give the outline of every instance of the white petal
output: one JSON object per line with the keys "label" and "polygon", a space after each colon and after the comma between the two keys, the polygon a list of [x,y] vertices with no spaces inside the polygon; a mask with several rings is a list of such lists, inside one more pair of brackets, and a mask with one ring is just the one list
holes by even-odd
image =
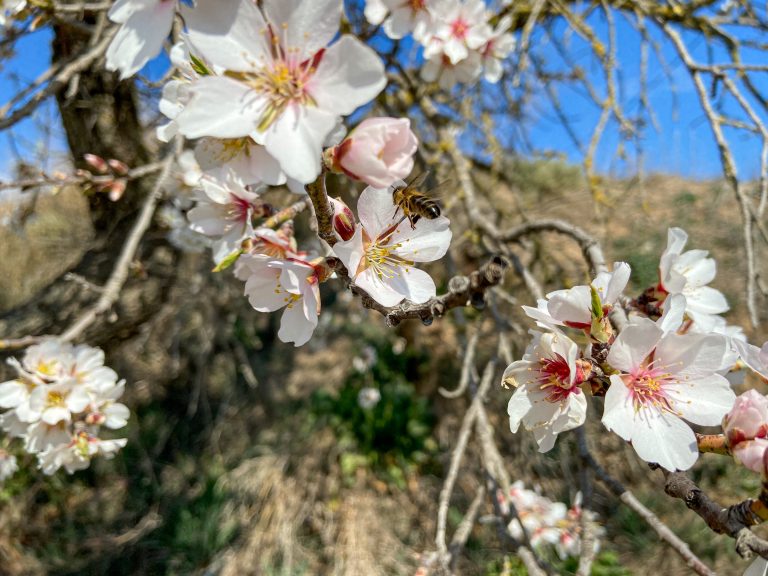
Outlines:
{"label": "white petal", "polygon": [[190,138],[209,136],[221,138],[237,138],[249,135],[255,128],[260,118],[264,103],[247,85],[227,77],[206,76],[193,83],[190,87],[191,97],[186,107],[176,118],[180,133]]}
{"label": "white petal", "polygon": [[[357,210],[361,226],[372,239],[378,237],[380,233],[389,228],[395,224],[396,207],[393,202],[391,189],[379,189],[368,186],[363,191],[358,199]],[[404,234],[405,232],[399,229],[409,225],[402,222],[393,234]]]}
{"label": "white petal", "polygon": [[188,40],[205,61],[230,71],[246,71],[261,67],[264,59],[269,52],[267,25],[255,3],[241,0],[200,0],[194,8],[183,7],[182,12],[188,28]]}
{"label": "white petal", "polygon": [[698,450],[695,436],[690,427],[677,417],[666,412],[660,413],[653,410],[644,410],[645,414],[642,420],[637,421],[632,434],[632,445],[639,457],[648,462],[654,462],[668,470],[687,470],[695,463],[698,457]]}
{"label": "white petal", "polygon": [[727,379],[719,374],[713,374],[706,377],[697,378],[694,382],[682,382],[678,385],[668,387],[668,394],[676,400],[674,407],[685,420],[695,424],[707,426],[719,425],[724,417],[733,407],[736,397]]}
{"label": "white petal", "polygon": [[664,367],[674,374],[693,379],[699,376],[706,376],[720,369],[723,363],[723,359],[729,351],[728,341],[724,336],[717,334],[688,334],[680,335],[672,333],[664,336],[658,344],[655,357]]}
{"label": "white petal", "polygon": [[351,277],[355,278],[360,261],[364,253],[362,239],[362,227],[357,225],[354,235],[347,241],[338,241],[333,247],[333,251],[346,267]]}
{"label": "white petal", "polygon": [[311,106],[304,107],[292,106],[284,110],[282,114],[276,119],[263,136],[267,152],[276,159],[287,176],[305,184],[313,182],[320,173],[323,141],[336,125],[336,116],[321,109]]}
{"label": "white petal", "polygon": [[646,318],[639,318],[628,325],[619,335],[611,347],[607,360],[612,367],[625,371],[630,371],[641,363],[659,342],[664,333],[654,322]]}
{"label": "white petal", "polygon": [[28,387],[21,382],[22,381],[14,380],[0,384],[0,408],[14,408],[26,400],[29,396]]}
{"label": "white petal", "polygon": [[733,342],[742,360],[753,370],[765,378],[768,378],[768,366],[763,360],[761,354],[761,349],[746,342],[734,339]]}
{"label": "white petal", "polygon": [[591,292],[589,286],[576,286],[567,290],[559,290],[549,295],[548,311],[555,318],[563,322],[571,322],[585,324],[591,324]]}
{"label": "white petal", "polygon": [[436,295],[436,287],[434,281],[429,274],[422,270],[411,267],[400,268],[393,278],[389,279],[390,286],[397,292],[401,294],[408,300],[417,304],[425,303]]}
{"label": "white petal", "polygon": [[264,0],[263,5],[265,14],[276,31],[282,47],[287,50],[299,50],[300,60],[306,60],[328,44],[337,34],[342,14],[343,6],[342,0]]}
{"label": "white petal", "polygon": [[174,16],[175,2],[160,0],[148,8],[135,11],[124,23],[107,49],[106,58],[106,66],[108,70],[119,70],[121,79],[131,76],[141,69],[148,61],[159,53],[163,43],[170,31]]}
{"label": "white petal", "polygon": [[509,416],[510,428],[513,433],[517,432],[524,416],[529,412],[532,406],[525,387],[522,387],[517,389],[510,399],[508,403],[507,411]]}
{"label": "white petal", "polygon": [[352,36],[345,35],[336,43],[328,48],[324,54],[315,74],[310,81],[307,87],[317,103],[319,107],[336,115],[349,115],[356,109],[374,99],[386,87],[386,80],[383,63],[376,52]]}
{"label": "white petal", "polygon": [[301,302],[295,301],[291,306],[287,307],[282,316],[278,337],[282,342],[294,342],[295,346],[300,346],[306,343],[311,337],[317,324],[317,316],[307,317]]}
{"label": "white petal", "polygon": [[355,278],[355,284],[359,287],[364,290],[376,301],[384,306],[394,306],[401,302],[404,298],[403,294],[399,293],[388,283],[383,282],[371,268],[367,268]]}
{"label": "white petal", "polygon": [[448,250],[452,237],[452,233],[449,227],[450,223],[447,218],[442,216],[431,220],[421,218],[417,223],[415,229],[411,229],[410,225],[407,220],[400,225],[392,235],[392,242],[402,244],[394,251],[399,257],[416,262],[429,262],[442,258]]}

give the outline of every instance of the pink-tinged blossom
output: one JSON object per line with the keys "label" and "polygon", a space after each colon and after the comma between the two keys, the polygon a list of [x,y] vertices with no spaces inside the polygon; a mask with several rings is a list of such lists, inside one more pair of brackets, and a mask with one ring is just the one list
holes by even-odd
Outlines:
{"label": "pink-tinged blossom", "polygon": [[410,128],[410,121],[406,118],[369,118],[360,123],[341,143],[329,152],[332,167],[343,172],[353,179],[360,180],[376,188],[385,188],[409,175],[414,166],[413,156],[418,146],[418,140]]}
{"label": "pink-tinged blossom", "polygon": [[587,403],[585,395],[579,386],[591,376],[590,362],[580,359],[579,347],[563,334],[531,332],[533,339],[522,359],[509,365],[504,372],[503,381],[517,387],[508,404],[508,410],[511,432],[517,432],[521,423],[527,430],[533,432],[541,452],[549,451],[553,446],[559,433],[578,427],[585,422]]}
{"label": "pink-tinged blossom", "polygon": [[[727,311],[729,307],[725,298],[721,292],[707,285],[716,277],[716,261],[708,256],[708,252],[704,250],[691,250],[682,252],[689,236],[681,228],[670,228],[668,232],[668,244],[660,259],[658,292],[664,297],[669,294],[683,294],[686,299],[686,313],[694,323],[698,324],[698,330],[704,333],[711,331],[717,321],[716,315]],[[667,305],[662,301],[662,307]]]}
{"label": "pink-tinged blossom", "polygon": [[683,420],[700,425],[717,425],[734,404],[735,396],[727,380],[718,373],[728,352],[728,344],[725,338],[719,335],[684,334],[666,333],[654,322],[646,318],[639,318],[625,328],[613,343],[607,359],[608,365],[622,373],[610,375],[611,385],[606,395],[602,421],[607,428],[631,443],[638,455],[645,461],[657,463],[668,470],[686,470],[694,464],[698,456],[696,439],[692,430]]}
{"label": "pink-tinged blossom", "polygon": [[[135,74],[151,59],[159,54],[163,43],[170,33],[175,13],[176,0],[117,0],[108,13],[109,19],[122,25],[106,52],[106,66],[108,70],[119,70],[121,79],[127,78]],[[200,0],[204,2],[215,3],[210,0]]]}
{"label": "pink-tinged blossom", "polygon": [[[546,299],[539,299],[536,308],[525,306],[523,308],[527,315],[536,321],[539,326],[548,329],[564,326],[584,330],[589,333],[594,329],[600,329],[599,322],[606,317],[623,292],[630,278],[631,270],[628,264],[621,262],[616,262],[613,272],[600,272],[589,286],[581,285],[569,289],[559,290],[547,294]],[[599,299],[600,303],[600,317],[594,315],[599,311],[593,309],[593,289]],[[608,326],[604,325],[601,329],[608,330]]]}
{"label": "pink-tinged blossom", "polygon": [[441,54],[445,55],[451,64],[455,65],[469,57],[470,52],[479,50],[485,46],[492,36],[493,32],[487,21],[489,16],[484,0],[443,0],[434,11],[435,24],[433,36],[425,43],[424,58],[429,59]]}
{"label": "pink-tinged blossom", "polygon": [[408,220],[396,215],[397,210],[392,201],[391,190],[368,187],[361,194],[357,207],[360,222],[351,240],[336,243],[333,248],[336,255],[342,260],[355,284],[383,306],[393,306],[405,299],[415,303],[424,303],[437,294],[433,279],[425,272],[414,267],[416,262],[429,262],[442,258],[448,249],[451,240],[450,221],[443,216],[430,220],[421,218],[413,229]]}
{"label": "pink-tinged blossom", "polygon": [[507,32],[512,24],[512,20],[510,16],[506,15],[501,19],[486,43],[479,51],[482,57],[483,75],[488,82],[497,83],[501,78],[503,74],[503,62],[515,48],[516,42],[514,36]]}
{"label": "pink-tinged blossom", "polygon": [[427,33],[433,22],[430,10],[436,4],[435,0],[367,0],[364,13],[366,18],[371,24],[378,25],[383,24],[383,28],[387,36],[393,39],[399,39],[413,32],[414,38],[420,41]]}
{"label": "pink-tinged blossom", "polygon": [[723,419],[722,426],[728,444],[735,459],[746,467],[756,472],[764,472],[764,455],[768,445],[768,398],[754,390],[749,390],[737,398],[731,411]]}
{"label": "pink-tinged blossom", "polygon": [[252,219],[254,212],[260,205],[258,194],[248,190],[240,180],[230,173],[224,180],[216,179],[209,175],[200,180],[201,189],[197,196],[198,204],[187,213],[192,230],[215,239],[213,253],[215,262],[219,263],[227,256],[240,247],[242,241],[252,230]]}
{"label": "pink-tinged blossom", "polygon": [[293,342],[297,347],[306,343],[311,337],[317,325],[320,311],[320,303],[319,285],[324,271],[308,262],[295,259],[276,259],[268,256],[247,254],[238,259],[235,276],[245,281],[245,294],[254,309],[260,312],[272,312],[285,308],[282,316],[278,337],[282,342]]}
{"label": "pink-tinged blossom", "polygon": [[180,132],[191,139],[207,136],[228,139],[250,137],[276,159],[287,176],[305,184],[313,181],[320,172],[323,143],[336,129],[341,118],[373,99],[386,85],[383,63],[373,50],[355,38],[345,35],[329,46],[338,33],[343,0],[264,0],[259,8],[253,2],[236,0],[200,3],[196,8],[183,12],[189,27],[188,39],[195,50],[221,74],[202,76],[190,85],[192,96],[176,119]]}

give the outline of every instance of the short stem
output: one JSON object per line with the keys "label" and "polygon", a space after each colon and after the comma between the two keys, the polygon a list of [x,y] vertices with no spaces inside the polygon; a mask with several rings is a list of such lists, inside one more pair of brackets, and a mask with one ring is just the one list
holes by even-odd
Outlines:
{"label": "short stem", "polygon": [[318,236],[332,247],[337,240],[333,230],[333,210],[329,201],[325,185],[325,172],[323,171],[314,182],[306,185],[305,188],[313,205],[318,227]]}
{"label": "short stem", "polygon": [[725,436],[722,434],[706,435],[700,434],[696,434],[698,449],[700,453],[712,453],[724,455],[730,455],[730,450],[727,445]]}

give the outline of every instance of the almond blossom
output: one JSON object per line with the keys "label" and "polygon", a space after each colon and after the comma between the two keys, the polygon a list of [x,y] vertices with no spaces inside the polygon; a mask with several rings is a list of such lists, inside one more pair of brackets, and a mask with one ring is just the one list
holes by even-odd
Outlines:
{"label": "almond blossom", "polygon": [[386,85],[383,64],[374,51],[355,38],[345,35],[328,47],[338,32],[343,0],[264,0],[260,8],[248,0],[223,0],[199,4],[195,9],[183,11],[189,28],[188,39],[195,50],[220,73],[203,76],[193,81],[189,88],[192,96],[175,119],[181,133],[191,139],[207,136],[228,139],[250,137],[276,159],[288,177],[305,184],[314,180],[320,172],[323,142],[335,131],[341,116],[347,115],[376,96]]}
{"label": "almond blossom", "polygon": [[479,51],[482,56],[483,76],[488,82],[497,83],[501,78],[503,74],[503,67],[502,63],[509,55],[514,50],[516,43],[514,36],[507,32],[512,24],[512,20],[510,16],[506,15],[501,19],[485,44]]}
{"label": "almond blossom", "polygon": [[96,455],[100,455],[107,459],[112,459],[118,450],[127,444],[127,439],[103,440],[84,431],[80,431],[67,442],[49,448],[39,455],[39,466],[45,474],[51,475],[63,466],[69,474],[88,467],[92,458]]}
{"label": "almond blossom", "polygon": [[[729,309],[726,299],[720,291],[706,285],[713,280],[716,274],[716,261],[708,256],[708,252],[704,250],[691,250],[682,252],[688,238],[686,232],[679,228],[670,228],[668,232],[668,244],[660,259],[658,292],[663,300],[669,294],[682,293],[686,298],[686,313],[698,326],[698,330],[705,333],[711,330],[717,321],[715,315],[725,312]],[[666,305],[662,301],[662,308]]]}
{"label": "almond blossom", "polygon": [[533,338],[522,359],[509,365],[504,372],[503,381],[518,388],[507,404],[511,430],[514,434],[522,423],[526,429],[532,431],[541,452],[548,452],[553,446],[559,433],[573,429],[583,424],[586,418],[587,401],[580,385],[591,377],[591,362],[580,359],[579,347],[563,334],[531,332]]}
{"label": "almond blossom", "polygon": [[476,81],[482,73],[482,57],[478,52],[472,51],[466,58],[454,64],[445,54],[439,53],[434,55],[426,60],[420,72],[421,79],[428,82],[437,82],[441,89],[448,91],[457,83],[470,84]]}
{"label": "almond blossom", "polygon": [[208,174],[200,180],[201,189],[197,196],[198,204],[187,213],[192,230],[215,239],[213,250],[214,262],[219,263],[227,256],[240,247],[241,242],[252,230],[252,218],[261,205],[258,194],[248,190],[242,182],[230,172],[223,181]]}
{"label": "almond blossom", "polygon": [[406,178],[412,170],[414,165],[413,156],[418,146],[418,141],[410,128],[410,120],[406,118],[366,118],[337,146],[327,152],[330,166],[354,179],[363,181],[372,186],[385,189],[396,181]]}
{"label": "almond blossom", "polygon": [[444,215],[432,220],[421,218],[413,229],[407,220],[397,214],[390,190],[367,187],[360,196],[357,207],[360,224],[350,240],[336,243],[333,248],[334,253],[342,260],[355,284],[383,306],[393,306],[405,299],[415,303],[423,303],[436,295],[436,285],[428,273],[413,267],[416,262],[430,262],[441,258],[445,255],[451,240],[450,222]]}
{"label": "almond blossom", "polygon": [[[104,365],[104,353],[99,349],[84,345],[75,346],[53,338],[28,348],[21,362],[11,361],[18,373],[17,379],[0,384],[0,407],[8,410],[0,416],[0,424],[9,436],[22,439],[27,452],[38,455],[39,464],[47,474],[59,467],[46,462],[49,454],[64,454],[71,446],[73,437],[85,430],[95,439],[101,425],[114,429],[126,426],[131,411],[118,401],[124,390],[124,383],[111,368]],[[109,453],[125,444],[125,440],[117,441],[105,441]],[[88,461],[80,458],[78,466],[85,467]],[[105,450],[98,448],[91,455]]]}
{"label": "almond blossom", "polygon": [[419,41],[424,36],[432,23],[431,9],[436,5],[435,0],[367,0],[364,12],[365,17],[371,24],[378,25],[383,24],[383,28],[387,36],[393,39],[400,39],[410,33]]}
{"label": "almond blossom", "polygon": [[555,291],[546,295],[546,299],[539,299],[536,309],[525,305],[523,309],[527,315],[536,321],[539,326],[547,329],[564,326],[583,330],[600,341],[606,342],[611,331],[607,316],[623,292],[630,278],[631,270],[628,264],[621,262],[616,262],[613,272],[600,272],[589,286],[580,285],[569,289]]}
{"label": "almond blossom", "polygon": [[716,425],[734,404],[735,396],[727,380],[718,373],[728,352],[728,341],[720,335],[685,334],[665,333],[655,322],[641,317],[626,327],[612,344],[607,360],[608,364],[621,373],[611,375],[602,420],[606,427],[628,441],[643,460],[656,463],[669,470],[685,470],[692,467],[698,456],[695,434],[683,420],[700,425]]}
{"label": "almond blossom", "polygon": [[[117,0],[110,9],[108,15],[111,21],[122,24],[106,53],[106,66],[108,70],[119,70],[121,79],[127,78],[135,74],[151,59],[158,55],[172,27],[176,6],[176,0]],[[199,0],[203,2],[214,3],[209,0]]]}
{"label": "almond blossom", "polygon": [[319,285],[326,273],[320,265],[297,259],[279,259],[264,255],[245,254],[239,259],[235,271],[236,277],[245,281],[245,293],[254,309],[260,312],[271,312],[285,308],[277,338],[284,342],[292,342],[298,347],[309,341],[317,325],[320,309]]}
{"label": "almond blossom", "polygon": [[481,0],[444,0],[436,11],[435,18],[436,23],[434,32],[429,41],[425,44],[424,57],[429,59],[439,54],[444,54],[453,65],[468,58],[471,51],[477,51],[487,44],[493,33],[487,22],[488,18],[485,2]]}

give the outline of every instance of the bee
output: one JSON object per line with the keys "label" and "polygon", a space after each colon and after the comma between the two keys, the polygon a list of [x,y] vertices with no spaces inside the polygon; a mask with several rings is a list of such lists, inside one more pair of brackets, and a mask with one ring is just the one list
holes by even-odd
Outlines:
{"label": "bee", "polygon": [[419,190],[426,180],[429,175],[429,171],[425,171],[413,177],[406,185],[395,186],[392,191],[393,197],[393,203],[397,206],[393,217],[397,215],[398,210],[401,210],[403,214],[403,219],[408,218],[413,230],[417,221],[422,217],[430,220],[438,218],[441,214],[441,209],[439,203],[434,199],[428,196],[428,194]]}

